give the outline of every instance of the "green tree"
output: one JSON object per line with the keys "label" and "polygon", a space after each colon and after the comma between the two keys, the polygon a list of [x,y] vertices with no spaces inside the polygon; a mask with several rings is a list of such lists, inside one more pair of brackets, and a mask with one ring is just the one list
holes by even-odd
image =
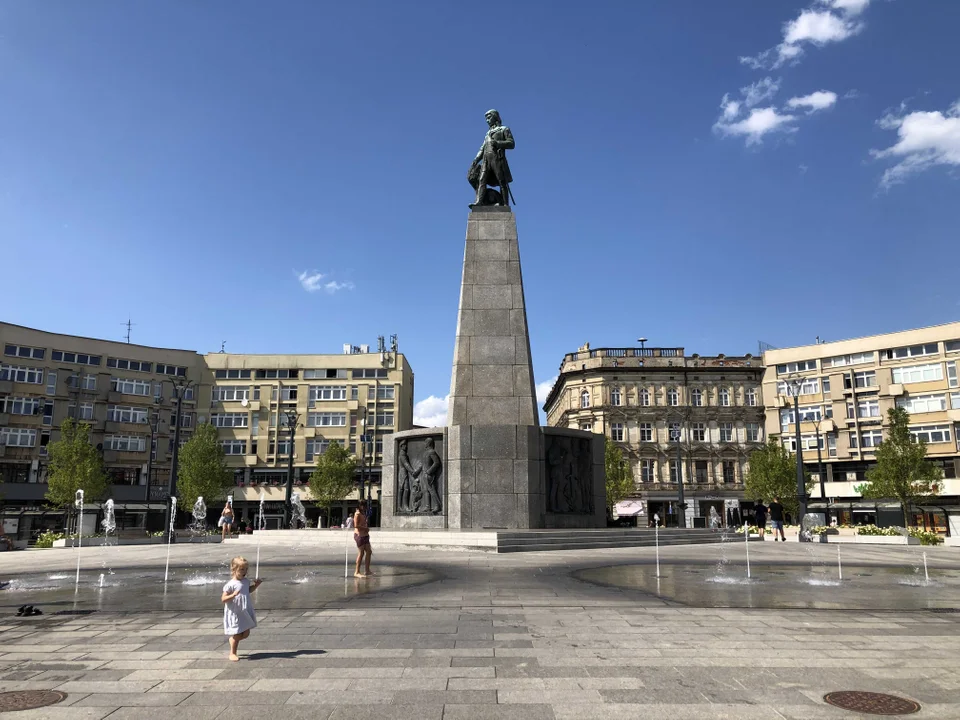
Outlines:
{"label": "green tree", "polygon": [[625,461],[621,448],[609,438],[605,437],[605,475],[606,503],[608,508],[612,511],[616,504],[631,495],[634,491],[634,484],[629,464]]}
{"label": "green tree", "polygon": [[332,504],[343,499],[353,490],[357,461],[356,457],[348,452],[343,446],[336,442],[332,442],[324,453],[318,457],[316,467],[308,480],[311,497],[319,508],[326,510],[329,526],[329,509]]}
{"label": "green tree", "polygon": [[224,452],[220,442],[217,428],[207,422],[198,425],[194,434],[183,446],[179,453],[179,460],[177,484],[178,508],[184,511],[192,509],[197,497],[203,497],[208,505],[210,501],[221,499],[232,484],[232,474],[226,465]]}
{"label": "green tree", "polygon": [[[761,499],[768,502],[775,498],[779,498],[782,505],[795,517],[799,507],[796,486],[796,456],[785,449],[778,439],[770,438],[764,447],[754,451],[749,457],[749,468],[745,481],[745,497],[750,500]],[[807,494],[811,490],[813,482],[805,472],[805,484]]]}
{"label": "green tree", "polygon": [[84,493],[84,501],[87,505],[100,500],[106,495],[108,484],[101,454],[89,442],[90,425],[67,418],[62,424],[60,430],[60,439],[47,445],[49,461],[48,470],[48,488],[45,495],[46,499],[57,507],[69,507],[73,505],[77,490],[82,489]]}
{"label": "green tree", "polygon": [[926,442],[913,437],[909,430],[909,414],[904,408],[896,407],[888,411],[889,426],[887,438],[876,449],[876,466],[866,472],[867,483],[859,488],[865,497],[880,499],[895,499],[899,501],[904,517],[905,524],[909,524],[908,512],[911,505],[917,504],[925,498],[938,493],[943,470],[926,459]]}

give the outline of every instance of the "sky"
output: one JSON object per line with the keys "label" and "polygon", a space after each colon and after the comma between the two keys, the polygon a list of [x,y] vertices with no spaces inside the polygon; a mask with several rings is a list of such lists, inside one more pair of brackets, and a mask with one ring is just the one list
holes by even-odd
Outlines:
{"label": "sky", "polygon": [[450,377],[470,188],[465,173],[485,134],[484,112],[496,107],[517,140],[510,157],[536,383],[544,396],[565,354],[590,341],[592,347],[680,346],[703,355],[758,353],[758,341],[785,347],[955,321],[960,317],[957,271],[960,181],[959,3],[946,0],[660,0],[584,3],[552,0],[486,5],[427,0],[404,3],[222,0],[142,3],[1,0],[0,16],[0,254],[5,269],[0,320],[58,332],[120,340],[130,318],[134,343],[208,351],[322,354],[396,333],[416,376],[417,421],[442,424]]}

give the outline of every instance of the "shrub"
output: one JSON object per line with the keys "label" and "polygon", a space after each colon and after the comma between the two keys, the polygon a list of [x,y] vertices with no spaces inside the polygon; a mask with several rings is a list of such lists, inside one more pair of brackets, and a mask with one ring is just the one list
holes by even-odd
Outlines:
{"label": "shrub", "polygon": [[938,534],[934,532],[922,530],[915,528],[910,530],[910,536],[919,539],[921,545],[938,545],[943,543],[943,538]]}
{"label": "shrub", "polygon": [[35,547],[40,548],[52,548],[54,541],[63,539],[66,537],[63,533],[59,533],[48,530],[39,535],[35,544]]}
{"label": "shrub", "polygon": [[809,531],[812,535],[829,534],[836,535],[834,534],[839,534],[836,528],[829,526],[823,525],[825,526],[815,526],[810,528]]}
{"label": "shrub", "polygon": [[902,536],[903,532],[902,528],[892,527],[881,528],[874,525],[857,526],[857,535],[870,536]]}

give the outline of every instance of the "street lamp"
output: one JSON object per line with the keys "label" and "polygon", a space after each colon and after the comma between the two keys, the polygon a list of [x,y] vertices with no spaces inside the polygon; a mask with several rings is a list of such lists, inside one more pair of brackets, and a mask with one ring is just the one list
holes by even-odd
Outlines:
{"label": "street lamp", "polygon": [[798,525],[800,529],[798,536],[802,543],[804,538],[802,522],[806,514],[807,504],[806,486],[803,466],[802,449],[802,443],[799,408],[799,396],[804,380],[801,376],[788,379],[793,398],[795,421],[796,463],[796,474],[798,505]]}
{"label": "street lamp", "polygon": [[678,517],[678,527],[682,528],[686,528],[686,520],[685,513],[686,505],[684,495],[684,491],[682,469],[681,444],[681,421],[678,421],[671,430],[671,437],[676,443],[676,461],[677,475],[679,512]]}
{"label": "street lamp", "polygon": [[640,337],[642,338],[638,338],[638,341],[641,345],[641,353],[642,355],[645,348],[645,343],[649,340],[645,337]]}
{"label": "street lamp", "polygon": [[[365,498],[364,494],[366,486],[365,458],[366,444],[366,435],[364,434],[365,426],[365,417],[358,418],[359,434],[359,439],[361,451],[361,463],[360,484],[358,494],[359,500],[367,499],[369,501],[369,496]],[[368,502],[368,515],[370,510],[369,502]]]}
{"label": "street lamp", "polygon": [[[168,486],[168,497],[172,498],[177,495],[178,468],[181,426],[181,412],[182,402],[188,391],[194,387],[194,382],[185,378],[170,380],[176,400],[174,440],[171,468]],[[169,502],[166,512],[166,527],[168,531],[168,541],[174,542],[173,529],[171,525],[171,505]]]}
{"label": "street lamp", "polygon": [[159,427],[160,419],[160,415],[159,410],[154,410],[153,414],[148,421],[151,433],[147,469],[147,475],[145,495],[145,501],[149,506],[150,498],[150,492],[152,476],[154,455],[154,445]]}
{"label": "street lamp", "polygon": [[284,517],[284,526],[289,528],[292,520],[292,491],[294,468],[294,446],[295,432],[301,416],[296,414],[294,411],[287,410],[280,413],[280,417],[283,427],[288,430],[288,463],[285,494]]}
{"label": "street lamp", "polygon": [[823,419],[822,414],[818,414],[818,418],[814,421],[816,436],[817,448],[818,473],[821,498],[825,504],[826,511],[830,510],[825,491],[825,482],[824,469],[822,457],[821,440],[820,426]]}

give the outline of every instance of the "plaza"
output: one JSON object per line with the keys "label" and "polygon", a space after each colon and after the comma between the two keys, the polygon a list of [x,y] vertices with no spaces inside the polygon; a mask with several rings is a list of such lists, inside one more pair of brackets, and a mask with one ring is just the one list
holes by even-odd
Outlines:
{"label": "plaza", "polygon": [[[266,581],[255,596],[259,625],[241,647],[241,662],[227,662],[219,596],[231,557],[242,553],[254,567],[258,554],[255,539],[171,546],[167,583],[165,545],[88,547],[78,553],[74,548],[0,555],[0,691],[55,690],[68,694],[60,704],[10,715],[19,718],[213,718],[281,711],[286,718],[526,718],[635,718],[639,717],[789,719],[866,717],[825,704],[824,694],[844,690],[890,693],[921,704],[917,717],[959,717],[956,643],[960,630],[955,609],[960,567],[952,548],[843,545],[843,581],[838,580],[835,545],[750,542],[751,578],[746,577],[745,542],[660,547],[660,587],[656,582],[656,549],[643,548],[503,554],[434,548],[378,549],[374,532],[374,578],[344,580],[344,544],[262,542],[258,572]],[[40,617],[14,618],[17,607],[28,602],[44,611]],[[925,551],[929,582],[920,567]]]}

